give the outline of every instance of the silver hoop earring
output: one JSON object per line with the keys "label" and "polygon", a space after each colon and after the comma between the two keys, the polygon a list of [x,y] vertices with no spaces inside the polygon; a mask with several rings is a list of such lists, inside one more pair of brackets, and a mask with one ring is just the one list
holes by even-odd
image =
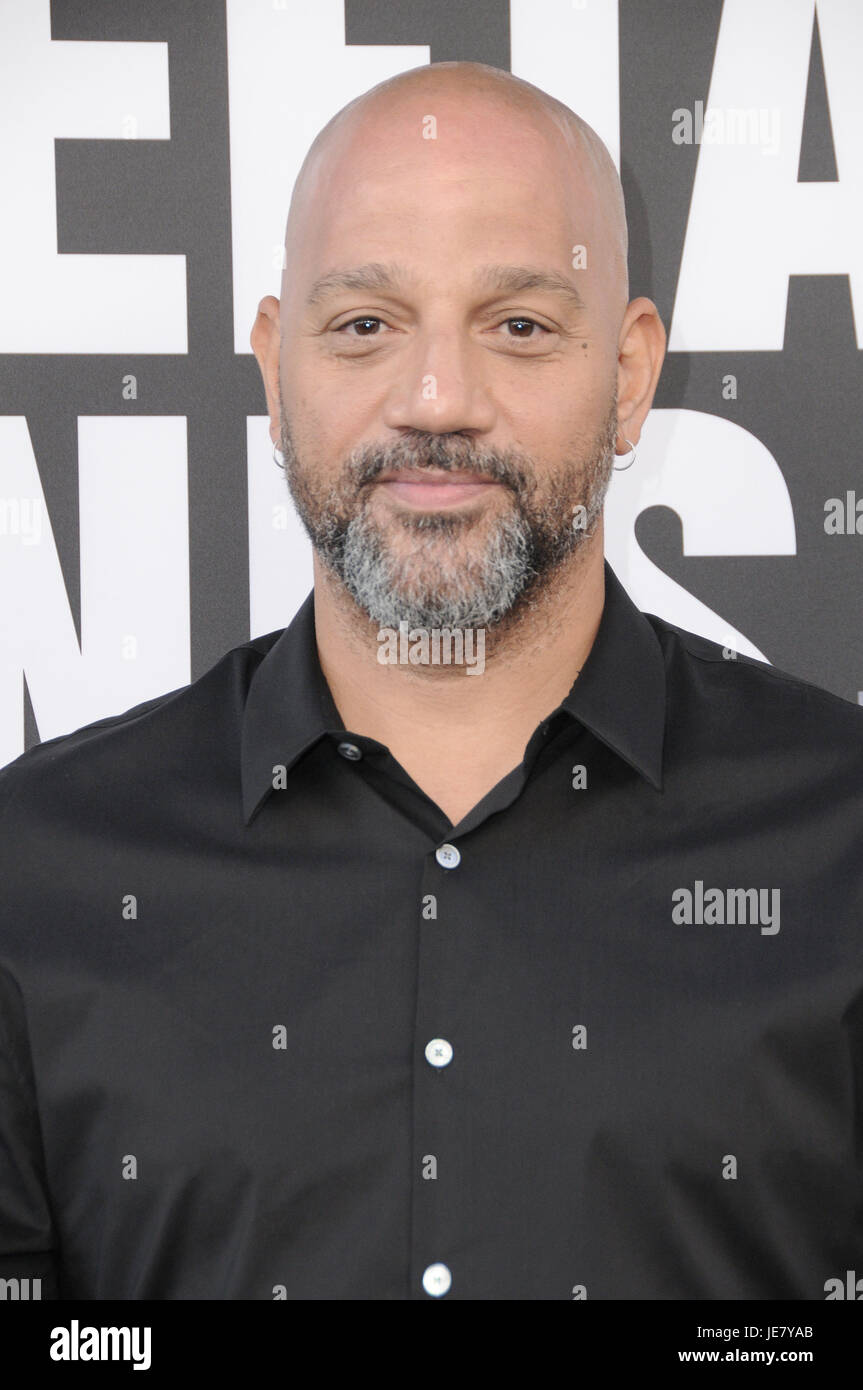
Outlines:
{"label": "silver hoop earring", "polygon": [[[628,462],[621,465],[615,464],[613,466],[614,471],[626,471],[634,463],[636,455],[636,446],[624,436],[624,440],[629,446],[629,450],[631,457]],[[627,458],[626,454],[617,456],[615,453],[615,458]]]}
{"label": "silver hoop earring", "polygon": [[[284,457],[278,447],[274,443],[273,448],[273,460],[280,469],[284,469],[284,464],[285,462]],[[277,455],[281,455],[278,458]]]}

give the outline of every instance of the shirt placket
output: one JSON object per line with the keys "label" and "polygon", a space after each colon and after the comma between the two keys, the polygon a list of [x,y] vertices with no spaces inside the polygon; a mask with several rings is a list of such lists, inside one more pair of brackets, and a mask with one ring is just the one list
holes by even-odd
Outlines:
{"label": "shirt placket", "polygon": [[410,1267],[410,1295],[411,1299],[442,1298],[458,1287],[458,1265],[455,1251],[451,1248],[453,1224],[452,1185],[447,1181],[459,1128],[458,1115],[463,1086],[459,1074],[465,1060],[460,1052],[457,1020],[449,1003],[448,981],[455,964],[452,934],[457,921],[460,877],[464,872],[461,852],[453,840],[444,839],[425,858],[420,886],[417,997],[414,1044],[412,1215]]}

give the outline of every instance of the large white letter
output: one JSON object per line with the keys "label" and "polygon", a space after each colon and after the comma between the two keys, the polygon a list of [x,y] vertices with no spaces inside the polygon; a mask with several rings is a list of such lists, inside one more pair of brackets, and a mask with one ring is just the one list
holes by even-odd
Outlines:
{"label": "large white letter", "polygon": [[[813,0],[724,0],[708,100],[668,347],[670,351],[782,350],[790,274],[850,275],[852,299],[863,306],[863,160],[863,106],[860,99],[860,65],[863,54],[863,9],[858,0],[819,0],[817,9],[838,174],[838,182],[797,182],[815,4]],[[758,139],[744,139],[746,113],[755,116],[751,129]],[[855,316],[858,348],[863,346],[859,311]],[[669,158],[675,153],[669,112]]]}
{"label": "large white letter", "polygon": [[612,567],[640,608],[754,658],[768,660],[744,635],[666,575],[642,552],[635,535],[635,523],[642,510],[662,504],[680,515],[683,534],[683,552],[687,555],[783,555],[796,553],[795,523],[787,486],[777,462],[761,442],[742,427],[719,417],[684,409],[654,409],[644,422],[635,466],[614,472],[605,510],[605,550]]}
{"label": "large white letter", "polygon": [[0,194],[3,206],[0,237],[0,353],[185,353],[187,349],[185,255],[58,254],[54,142],[57,137],[88,139],[169,139],[167,45],[155,43],[75,42],[50,40],[50,0],[0,0],[0,49],[3,59],[0,86]]}
{"label": "large white letter", "polygon": [[79,644],[26,422],[22,417],[0,416],[2,491],[0,498],[0,760],[0,766],[24,751],[23,674],[26,678],[41,740],[51,738],[186,684],[190,678],[187,472],[185,417],[79,417],[79,465],[81,640]]}

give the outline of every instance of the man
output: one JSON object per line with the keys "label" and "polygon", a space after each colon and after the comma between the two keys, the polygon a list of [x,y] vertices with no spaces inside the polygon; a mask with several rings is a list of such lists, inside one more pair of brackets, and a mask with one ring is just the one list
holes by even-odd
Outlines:
{"label": "man", "polygon": [[862,1266],[863,952],[860,947],[863,714],[846,702],[637,610],[604,560],[601,509],[618,443],[636,448],[661,367],[666,335],[654,304],[627,296],[625,211],[614,164],[593,131],[559,102],[507,74],[472,63],[441,63],[400,75],[348,105],[315,140],[293,191],[281,299],[263,298],[251,335],[291,493],[315,548],[315,587],[289,627],[239,646],[193,684],[29,751],[0,774],[3,858],[0,1233],[4,1275],[37,1278],[63,1297],[263,1299],[820,1299]]}

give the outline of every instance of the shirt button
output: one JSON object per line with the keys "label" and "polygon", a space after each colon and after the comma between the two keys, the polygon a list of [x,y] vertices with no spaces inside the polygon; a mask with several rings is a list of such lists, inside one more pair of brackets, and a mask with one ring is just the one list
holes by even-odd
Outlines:
{"label": "shirt button", "polygon": [[338,744],[337,750],[340,755],[349,760],[356,761],[361,759],[363,755],[360,749],[354,744],[350,742],[342,742]]}
{"label": "shirt button", "polygon": [[440,1262],[427,1267],[422,1276],[422,1282],[425,1292],[431,1296],[438,1297],[446,1294],[450,1289],[452,1282],[451,1272],[447,1265]]}
{"label": "shirt button", "polygon": [[437,1038],[432,1040],[426,1045],[425,1055],[430,1064],[437,1067],[443,1067],[449,1064],[453,1055],[453,1049],[450,1043],[444,1039]]}
{"label": "shirt button", "polygon": [[458,866],[461,861],[460,851],[454,845],[447,843],[437,848],[435,852],[435,856],[438,863],[443,867],[447,869],[452,869]]}

